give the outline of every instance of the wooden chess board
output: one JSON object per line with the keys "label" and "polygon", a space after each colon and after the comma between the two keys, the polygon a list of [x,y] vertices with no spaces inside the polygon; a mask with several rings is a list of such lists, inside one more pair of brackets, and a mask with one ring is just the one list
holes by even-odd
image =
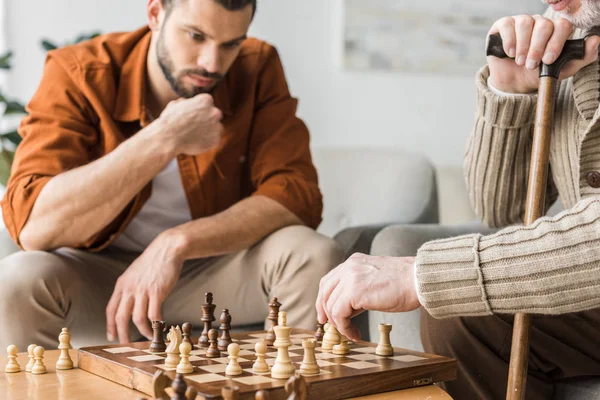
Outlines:
{"label": "wooden chess board", "polygon": [[[349,341],[350,353],[342,357],[328,352],[323,352],[319,345],[316,349],[316,358],[322,372],[317,376],[307,377],[310,399],[341,399],[402,389],[456,379],[456,361],[448,358],[395,348],[393,356],[385,357],[375,355],[376,344],[361,341],[354,343]],[[255,360],[254,349],[255,343],[263,340],[266,332],[252,332],[232,335],[233,340],[240,345],[239,363],[243,370],[243,375],[229,377],[224,373],[228,362],[227,353],[223,352],[221,358],[204,358],[206,349],[195,345],[190,358],[195,372],[185,375],[188,384],[193,384],[206,399],[219,399],[222,387],[232,384],[240,388],[240,399],[254,399],[254,393],[262,388],[268,390],[272,399],[287,399],[284,389],[286,380],[271,379],[270,374],[261,375],[252,373],[251,368]],[[148,351],[149,341],[124,345],[114,345],[79,348],[79,368],[152,396],[152,379],[155,372],[160,369],[167,371],[167,375],[174,379],[175,371],[164,368],[166,353],[153,354]],[[293,346],[289,347],[290,358],[298,370],[303,358],[302,338],[313,337],[312,332],[293,330],[290,338]],[[267,364],[273,365],[277,350],[271,346],[267,350]]]}

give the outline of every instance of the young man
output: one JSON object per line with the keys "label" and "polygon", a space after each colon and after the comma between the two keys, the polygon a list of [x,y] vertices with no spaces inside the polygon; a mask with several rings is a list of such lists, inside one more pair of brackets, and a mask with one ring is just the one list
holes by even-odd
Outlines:
{"label": "young man", "polygon": [[229,308],[235,326],[265,321],[270,296],[278,296],[288,313],[290,325],[312,329],[317,315],[312,306],[320,278],[341,260],[341,251],[333,241],[314,232],[321,219],[322,200],[309,150],[309,136],[305,126],[295,115],[297,101],[290,96],[277,50],[262,41],[245,38],[256,8],[256,0],[149,0],[147,6],[148,26],[134,32],[105,35],[87,43],[50,52],[42,81],[28,108],[30,114],[19,128],[24,140],[17,151],[13,172],[2,206],[6,224],[13,238],[25,250],[0,262],[0,348],[13,343],[23,350],[30,343],[54,347],[62,326],[69,326],[75,345],[132,339],[130,327],[131,320],[143,336],[152,337],[149,321],[165,319],[172,324],[188,321],[199,325],[205,292],[213,291],[218,309]]}
{"label": "young man", "polygon": [[[460,364],[458,379],[444,386],[456,399],[504,399],[505,395],[512,334],[512,313],[534,313],[526,399],[551,399],[555,380],[572,377],[600,375],[600,348],[596,345],[600,326],[600,170],[600,69],[598,62],[599,36],[591,36],[586,40],[586,60],[573,62],[564,70],[558,96],[550,160],[551,170],[547,196],[549,205],[560,195],[566,211],[553,218],[544,218],[529,226],[510,227],[490,236],[472,235],[430,242],[421,247],[416,258],[371,257],[357,254],[322,279],[317,304],[320,322],[328,319],[350,337],[357,337],[357,332],[350,322],[349,317],[366,309],[395,312],[410,311],[423,305],[421,332],[426,351],[457,358]],[[490,33],[501,33],[506,53],[515,59],[490,58],[477,77],[478,105],[476,125],[469,142],[465,160],[465,176],[474,207],[482,219],[492,226],[503,227],[521,222],[524,211],[534,117],[537,99],[539,62],[553,63],[572,32],[577,37],[588,36],[600,22],[600,0],[547,0],[558,15],[506,17],[495,23]]]}

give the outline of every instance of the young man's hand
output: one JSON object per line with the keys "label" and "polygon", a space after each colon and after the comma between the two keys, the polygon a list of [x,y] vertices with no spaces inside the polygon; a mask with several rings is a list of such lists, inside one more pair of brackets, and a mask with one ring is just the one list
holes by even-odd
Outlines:
{"label": "young man's hand", "polygon": [[379,257],[360,254],[354,254],[345,262],[333,270],[321,279],[316,306],[319,322],[324,323],[328,321],[338,328],[340,332],[352,340],[361,339],[357,328],[351,323],[350,319],[361,312],[368,310],[387,312],[405,312],[417,309],[420,305],[417,295],[414,278],[414,257]]}
{"label": "young man's hand", "polygon": [[153,332],[148,321],[162,320],[161,305],[174,287],[180,275],[184,261],[177,245],[173,243],[173,238],[169,236],[168,231],[155,239],[148,247],[128,268],[118,279],[106,309],[107,329],[107,340],[112,341],[118,337],[120,343],[130,343],[129,324],[132,319],[139,331],[148,339],[152,339]]}

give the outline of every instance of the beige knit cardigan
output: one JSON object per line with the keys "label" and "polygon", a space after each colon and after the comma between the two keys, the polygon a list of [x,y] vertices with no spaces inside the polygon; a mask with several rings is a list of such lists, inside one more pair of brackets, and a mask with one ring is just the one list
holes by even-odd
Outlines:
{"label": "beige knit cardigan", "polygon": [[559,85],[550,159],[551,170],[547,196],[549,205],[559,195],[566,211],[554,217],[545,217],[526,227],[522,226],[524,211],[537,95],[498,97],[487,87],[488,67],[481,69],[476,77],[477,105],[475,126],[466,150],[464,172],[471,201],[478,216],[487,224],[497,227],[511,226],[489,236],[474,234],[426,243],[418,251],[416,265],[418,294],[425,308],[433,317],[480,316],[495,313],[510,314],[520,312],[543,314],[564,314],[600,307],[600,190],[589,185],[585,175],[592,171],[600,171],[600,64],[595,62]]}

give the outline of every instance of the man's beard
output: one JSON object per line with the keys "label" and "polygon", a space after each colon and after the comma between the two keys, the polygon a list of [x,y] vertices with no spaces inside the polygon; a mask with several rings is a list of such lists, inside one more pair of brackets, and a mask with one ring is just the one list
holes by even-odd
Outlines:
{"label": "man's beard", "polygon": [[[175,72],[175,67],[165,43],[163,31],[162,30],[157,41],[157,57],[159,65],[163,73],[165,78],[169,83],[173,91],[180,97],[187,98],[191,98],[203,93],[209,93],[222,78],[222,75],[217,73],[210,73],[203,68],[185,69],[180,72],[176,77]],[[210,87],[201,87],[185,84],[183,78],[189,75],[195,75],[214,80],[215,84]]]}
{"label": "man's beard", "polygon": [[600,1],[596,0],[581,0],[580,8],[574,12],[569,5],[565,10],[559,12],[559,15],[570,21],[575,27],[588,30],[592,28],[600,26]]}

